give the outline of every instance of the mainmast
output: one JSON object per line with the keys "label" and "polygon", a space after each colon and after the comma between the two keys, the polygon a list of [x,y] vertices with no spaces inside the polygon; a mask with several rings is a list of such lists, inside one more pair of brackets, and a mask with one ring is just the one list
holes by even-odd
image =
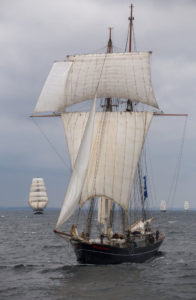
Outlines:
{"label": "mainmast", "polygon": [[[146,219],[145,205],[144,200],[143,192],[142,177],[141,167],[140,163],[138,163],[137,172],[139,187],[139,191],[141,199],[142,209],[142,218],[144,222]],[[130,17],[128,18],[129,20],[129,52],[132,52],[132,45],[133,27],[133,19],[134,21],[133,12],[133,4],[131,4],[130,9]],[[129,100],[128,98],[127,105],[127,111],[133,112],[133,103],[130,98]]]}
{"label": "mainmast", "polygon": [[[133,23],[134,18],[133,15],[133,4],[131,4],[130,9],[130,17],[128,18],[129,20],[129,52],[132,52],[132,39]],[[127,111],[133,111],[133,105],[131,100],[129,99],[128,98],[127,105]]]}
{"label": "mainmast", "polygon": [[[128,18],[129,20],[129,52],[132,52],[132,39],[133,23],[134,18],[133,15],[133,4],[131,4],[130,9],[130,17]],[[128,221],[128,213],[122,209],[122,221],[123,233],[125,233],[127,229]],[[130,112],[134,111],[133,110],[133,104],[131,100],[129,98],[127,101],[127,106],[126,110]]]}

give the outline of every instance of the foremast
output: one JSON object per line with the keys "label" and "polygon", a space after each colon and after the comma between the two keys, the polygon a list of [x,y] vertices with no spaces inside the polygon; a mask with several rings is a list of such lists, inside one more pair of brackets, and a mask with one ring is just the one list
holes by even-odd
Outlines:
{"label": "foremast", "polygon": [[[112,216],[111,211],[115,208],[109,204],[112,203],[110,202],[112,201],[106,198],[102,199],[102,197],[97,201],[99,201],[98,206],[98,218],[101,223],[101,219],[103,220],[104,224],[104,235],[107,236],[108,230],[108,226],[109,228],[112,224],[113,219]],[[95,209],[95,198],[91,199],[91,203],[89,209],[86,224],[86,235],[88,239],[90,236],[91,227],[94,209]],[[111,54],[113,52],[112,35],[112,27],[109,27],[109,37],[107,47],[107,54]],[[105,98],[105,103],[103,106],[103,110],[107,112],[112,112],[112,106],[113,108],[112,102],[112,98],[108,97],[109,98]],[[103,126],[101,130],[103,131],[104,130]],[[104,210],[101,208],[103,208],[104,205]],[[104,216],[103,214],[102,216],[103,212],[104,211]]]}
{"label": "foremast", "polygon": [[[113,213],[115,204],[113,202],[112,206],[111,203],[112,201],[106,198],[104,199],[100,199],[101,203],[99,203],[99,208],[104,205],[104,233],[107,237],[108,233],[108,228],[110,228],[112,227],[113,217]],[[112,27],[109,27],[109,38],[107,46],[107,53],[109,54],[113,52],[112,33]],[[106,98],[105,101],[105,110],[109,112],[112,112],[113,105],[112,104],[112,99],[110,98]]]}
{"label": "foremast", "polygon": [[[109,30],[109,38],[107,46],[107,53],[112,53],[113,51],[112,36],[112,27],[110,27]],[[110,98],[106,98],[105,100],[106,104],[105,102],[106,107],[106,111],[112,111],[112,99]]]}

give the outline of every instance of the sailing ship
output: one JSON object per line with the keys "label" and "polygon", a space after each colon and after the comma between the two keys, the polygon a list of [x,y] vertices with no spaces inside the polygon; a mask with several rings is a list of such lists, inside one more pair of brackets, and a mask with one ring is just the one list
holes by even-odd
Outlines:
{"label": "sailing ship", "polygon": [[28,202],[30,206],[33,210],[34,214],[43,214],[43,211],[46,207],[48,203],[48,199],[46,189],[43,178],[33,178],[32,181],[32,183],[30,187],[29,199]]}
{"label": "sailing ship", "polygon": [[185,201],[184,204],[184,209],[185,211],[189,211],[189,201]]}
{"label": "sailing ship", "polygon": [[[151,229],[151,223],[155,218],[148,218],[146,208],[148,199],[147,178],[142,167],[142,158],[145,141],[153,116],[161,115],[152,87],[150,71],[150,58],[151,52],[132,52],[133,7],[131,4],[131,13],[129,19],[129,52],[117,53],[112,52],[111,29],[106,53],[68,56],[65,61],[55,61],[43,88],[32,116],[61,117],[65,131],[72,169],[72,173],[54,233],[62,237],[73,246],[78,262],[90,264],[114,264],[128,262],[143,262],[155,256],[165,237],[158,229]],[[89,100],[91,106],[90,111],[77,110],[78,104]],[[141,111],[141,107],[149,108]],[[58,229],[64,226],[64,230]],[[71,110],[75,106],[75,111]]]}
{"label": "sailing ship", "polygon": [[166,212],[166,201],[161,201],[160,208],[161,212]]}

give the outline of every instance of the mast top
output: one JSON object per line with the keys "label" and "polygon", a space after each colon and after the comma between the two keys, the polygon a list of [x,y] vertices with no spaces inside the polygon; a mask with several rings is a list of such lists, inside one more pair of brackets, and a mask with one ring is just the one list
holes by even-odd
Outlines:
{"label": "mast top", "polygon": [[113,52],[112,37],[112,29],[114,28],[110,27],[109,28],[109,38],[107,48],[107,53],[112,53]]}
{"label": "mast top", "polygon": [[132,50],[132,39],[133,23],[134,18],[133,15],[133,4],[131,4],[130,9],[130,17],[128,18],[129,20],[129,52],[133,51]]}
{"label": "mast top", "polygon": [[[129,20],[129,52],[133,51],[132,50],[132,38],[133,22],[134,19],[133,14],[133,4],[131,4],[130,9],[130,17],[128,18]],[[133,111],[133,105],[131,100],[129,99],[128,98],[127,105],[127,111]]]}

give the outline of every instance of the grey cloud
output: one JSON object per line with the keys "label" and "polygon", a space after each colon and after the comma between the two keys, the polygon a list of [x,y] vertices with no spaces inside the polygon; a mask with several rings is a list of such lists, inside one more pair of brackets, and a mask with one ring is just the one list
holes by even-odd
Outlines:
{"label": "grey cloud", "polygon": [[[76,1],[34,0],[11,0],[9,1],[1,1],[0,20],[0,33],[1,49],[0,72],[1,89],[0,93],[1,105],[0,117],[2,146],[0,150],[1,164],[1,177],[4,183],[1,188],[2,198],[9,197],[10,205],[20,205],[27,202],[26,186],[30,184],[32,177],[42,174],[50,187],[49,192],[58,199],[58,206],[65,188],[62,181],[67,182],[70,172],[70,166],[64,166],[54,151],[28,117],[32,113],[38,97],[53,61],[64,59],[67,54],[82,53],[89,53],[106,45],[108,37],[108,27],[113,26],[113,41],[115,46],[124,49],[127,33],[130,1],[109,1],[87,0]],[[194,190],[194,181],[196,164],[194,159],[195,151],[196,110],[195,101],[195,60],[196,46],[194,39],[196,28],[196,8],[195,1],[169,1],[143,1],[134,1],[135,30],[137,50],[152,50],[152,78],[156,96],[160,106],[165,112],[190,113],[188,125],[184,161],[179,184],[181,188],[174,205],[181,206],[187,189],[190,197]],[[160,170],[164,175],[161,179],[168,181],[171,176],[163,157],[167,157],[169,161],[168,165],[175,164],[175,156],[169,156],[172,150],[178,151],[177,146],[180,139],[183,121],[163,121],[152,123],[152,155],[155,159],[154,167],[157,178]],[[66,156],[63,130],[59,120],[58,125],[52,120],[38,120],[40,126],[56,146],[59,153]],[[12,185],[21,185],[24,179],[25,192],[19,191],[17,198],[7,189],[8,183]],[[157,184],[157,193],[162,198],[166,197],[160,177]],[[173,150],[157,146],[156,142],[158,140],[171,146]],[[55,198],[51,199],[51,207],[56,205]],[[189,181],[185,178],[184,173],[188,173]],[[60,189],[58,182],[62,184]],[[20,169],[20,176],[17,175]],[[174,132],[179,132],[179,136]]]}

